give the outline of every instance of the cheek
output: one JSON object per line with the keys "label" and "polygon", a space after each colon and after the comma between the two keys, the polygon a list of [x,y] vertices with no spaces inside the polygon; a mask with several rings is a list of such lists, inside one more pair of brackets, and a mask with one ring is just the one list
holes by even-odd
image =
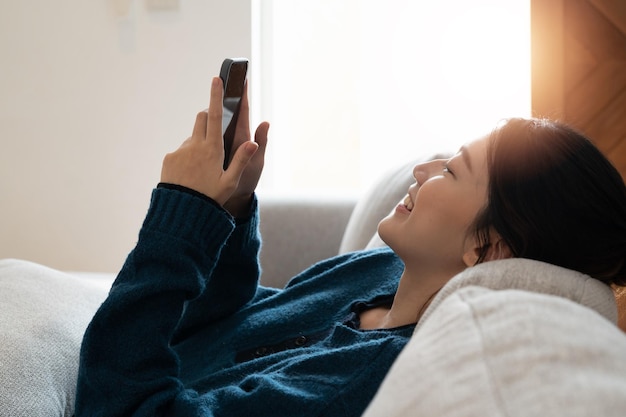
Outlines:
{"label": "cheek", "polygon": [[446,238],[457,236],[462,240],[465,236],[467,229],[474,220],[479,210],[483,203],[479,196],[475,193],[464,190],[458,190],[451,187],[447,189],[439,189],[434,192],[422,196],[429,198],[418,199],[418,203],[414,210],[416,226],[429,229],[431,233],[438,233],[442,235]]}

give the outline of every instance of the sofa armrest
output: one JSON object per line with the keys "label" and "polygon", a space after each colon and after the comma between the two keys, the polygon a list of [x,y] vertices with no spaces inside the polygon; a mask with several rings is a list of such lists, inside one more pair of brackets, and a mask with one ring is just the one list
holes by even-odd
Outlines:
{"label": "sofa armrest", "polygon": [[259,195],[260,226],[263,242],[261,250],[261,264],[262,268],[261,283],[266,286],[283,287],[289,279],[316,262],[337,255],[347,224],[356,202],[357,197],[315,196],[301,197],[279,196],[267,196]]}

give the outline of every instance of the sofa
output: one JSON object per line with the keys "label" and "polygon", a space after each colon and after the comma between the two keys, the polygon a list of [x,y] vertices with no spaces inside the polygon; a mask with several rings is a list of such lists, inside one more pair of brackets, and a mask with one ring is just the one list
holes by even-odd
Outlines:
{"label": "sofa", "polygon": [[[511,259],[486,263],[468,269],[451,280],[433,300],[415,329],[414,336],[398,358],[365,413],[364,417],[439,416],[626,416],[626,334],[617,327],[618,313],[613,292],[610,288],[583,274],[535,261]],[[72,416],[79,350],[83,332],[93,314],[106,295],[115,275],[89,272],[64,272],[24,260],[6,259],[0,261],[0,335],[0,416],[23,417]],[[263,242],[261,257],[263,285],[282,287],[293,275],[319,260],[341,253],[384,245],[375,232],[377,224],[403,197],[412,181],[411,168],[418,161],[409,161],[386,173],[360,198],[308,198],[259,196]]]}

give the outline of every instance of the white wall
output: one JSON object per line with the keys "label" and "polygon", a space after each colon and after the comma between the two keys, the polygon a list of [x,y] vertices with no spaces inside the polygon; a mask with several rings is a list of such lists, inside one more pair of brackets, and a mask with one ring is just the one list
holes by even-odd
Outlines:
{"label": "white wall", "polygon": [[[117,271],[132,248],[149,202],[151,189],[158,182],[163,154],[174,149],[190,134],[196,112],[207,106],[211,76],[217,74],[222,58],[228,56],[251,56],[250,0],[180,0],[176,11],[156,11],[149,8],[150,0],[24,0],[0,3],[0,258],[17,257],[68,270]],[[120,17],[117,8],[129,5],[128,13]]]}

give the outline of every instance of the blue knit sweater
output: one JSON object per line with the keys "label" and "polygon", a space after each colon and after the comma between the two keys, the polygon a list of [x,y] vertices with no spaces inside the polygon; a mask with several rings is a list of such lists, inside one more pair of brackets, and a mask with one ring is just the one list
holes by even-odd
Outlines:
{"label": "blue knit sweater", "polygon": [[135,248],[128,257],[107,298],[94,317],[85,334],[81,351],[76,407],[76,417],[119,416],[204,416],[359,416],[372,398],[390,366],[410,337],[414,326],[382,330],[358,330],[358,311],[372,303],[388,303],[395,292],[403,266],[400,260],[388,249],[347,254],[315,265],[290,281],[284,290],[258,286],[260,241],[256,200],[250,220],[238,224],[221,208],[204,199],[181,191],[157,188],[153,193],[150,207]]}

